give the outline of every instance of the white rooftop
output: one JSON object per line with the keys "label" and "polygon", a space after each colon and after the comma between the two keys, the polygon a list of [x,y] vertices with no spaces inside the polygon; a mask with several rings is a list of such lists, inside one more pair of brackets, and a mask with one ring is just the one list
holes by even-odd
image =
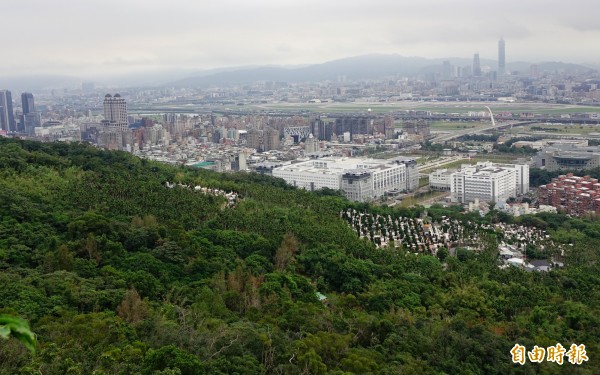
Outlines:
{"label": "white rooftop", "polygon": [[276,168],[281,171],[298,172],[305,172],[319,174],[338,175],[350,170],[362,169],[373,170],[377,169],[382,170],[397,166],[398,164],[383,160],[360,158],[340,157],[342,158],[326,157],[325,158],[315,159],[283,166]]}

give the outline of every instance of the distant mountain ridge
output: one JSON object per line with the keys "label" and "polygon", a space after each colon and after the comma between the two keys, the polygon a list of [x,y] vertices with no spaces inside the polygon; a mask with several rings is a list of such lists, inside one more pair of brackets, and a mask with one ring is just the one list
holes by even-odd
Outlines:
{"label": "distant mountain ridge", "polygon": [[58,75],[36,75],[5,76],[0,78],[0,89],[8,89],[17,92],[42,90],[81,87],[81,83],[86,80],[72,76]]}
{"label": "distant mountain ridge", "polygon": [[[268,67],[259,67],[227,71],[186,78],[167,83],[163,86],[199,88],[219,85],[246,84],[258,81],[283,81],[292,83],[301,82],[335,80],[342,77],[351,80],[384,78],[397,75],[408,76],[431,73],[441,73],[443,61],[449,61],[453,65],[463,67],[472,65],[471,59],[457,58],[430,59],[419,57],[406,57],[398,55],[362,55],[364,56],[351,57],[298,68]],[[539,71],[557,71],[578,72],[594,70],[589,67],[576,64],[557,62],[544,62],[536,64]],[[526,62],[516,62],[507,64],[508,71],[528,71],[533,64]],[[481,64],[495,69],[497,62],[493,60],[482,59]]]}
{"label": "distant mountain ridge", "polygon": [[[95,77],[77,77],[61,75],[53,75],[5,76],[0,78],[0,89],[9,89],[18,92],[51,89],[68,89],[81,88],[81,82],[95,82],[98,87],[158,87],[203,88],[222,85],[247,84],[258,81],[281,81],[293,83],[304,82],[335,81],[342,77],[348,80],[377,79],[396,76],[414,76],[441,73],[443,61],[448,61],[455,66],[466,67],[472,65],[472,59],[455,57],[434,59],[387,54],[372,54],[339,59],[317,64],[298,66],[273,66],[269,65],[228,67],[202,70],[198,69],[162,69],[150,72],[139,72],[127,74],[118,74]],[[538,72],[555,71],[580,72],[600,69],[600,65],[582,65],[559,62],[537,62]],[[528,62],[513,62],[507,64],[507,71],[528,72],[532,64]],[[496,69],[497,61],[488,59],[481,59],[481,66]]]}

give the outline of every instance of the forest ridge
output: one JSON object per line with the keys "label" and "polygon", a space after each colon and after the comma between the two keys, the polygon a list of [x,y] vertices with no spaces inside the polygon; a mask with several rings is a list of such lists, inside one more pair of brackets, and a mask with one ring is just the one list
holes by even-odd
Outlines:
{"label": "forest ridge", "polygon": [[[352,203],[333,191],[308,192],[287,186],[282,180],[255,174],[223,174],[143,160],[126,153],[103,151],[83,144],[41,143],[0,138],[0,312],[27,319],[38,340],[35,354],[14,339],[0,340],[0,374],[488,374],[598,374],[600,351],[600,268],[597,261],[600,247],[600,222],[551,214],[511,218],[493,211],[484,218],[435,205],[427,211],[434,221],[443,216],[478,222],[510,221],[546,229],[557,243],[567,244],[566,267],[546,273],[528,273],[517,268],[499,269],[494,234],[488,234],[483,252],[442,257],[413,253],[391,246],[379,248],[356,234],[339,213],[348,209],[375,214],[414,218],[422,215],[423,208],[397,209]],[[585,344],[589,361],[580,365],[548,363],[513,364],[510,351],[517,342],[525,347]],[[170,182],[235,192],[240,199],[230,208],[225,197],[188,189],[166,188]]]}

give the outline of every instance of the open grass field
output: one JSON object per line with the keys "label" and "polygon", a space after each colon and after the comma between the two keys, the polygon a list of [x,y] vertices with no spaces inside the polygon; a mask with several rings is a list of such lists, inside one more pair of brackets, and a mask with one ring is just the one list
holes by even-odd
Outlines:
{"label": "open grass field", "polygon": [[434,102],[402,101],[400,102],[361,102],[341,103],[337,102],[317,103],[290,103],[286,102],[251,105],[247,105],[239,108],[282,111],[338,112],[358,113],[362,112],[366,113],[370,108],[372,113],[386,113],[411,110],[431,111],[437,113],[461,113],[485,111],[485,106],[489,106],[493,112],[511,112],[515,113],[530,112],[544,114],[587,112],[600,113],[600,107],[541,103],[514,103],[492,102]]}
{"label": "open grass field", "polygon": [[[430,131],[442,130],[447,131],[454,130],[475,129],[480,128],[487,125],[490,125],[490,122],[469,122],[447,121],[433,121],[430,125]],[[400,122],[397,126],[401,126]]]}
{"label": "open grass field", "polygon": [[516,154],[505,153],[507,154],[493,153],[490,154],[480,154],[470,158],[471,159],[466,158],[455,161],[450,162],[445,164],[424,170],[420,171],[420,173],[430,173],[438,169],[451,169],[458,168],[464,164],[469,164],[473,165],[478,162],[485,161],[490,161],[496,163],[509,163],[520,157]]}
{"label": "open grass field", "polygon": [[559,135],[587,135],[591,133],[600,133],[600,125],[588,125],[572,124],[564,125],[539,123],[541,124],[536,124],[514,127],[511,129],[510,133],[514,135],[519,134],[542,135],[546,134]]}
{"label": "open grass field", "polygon": [[418,194],[418,197],[407,197],[402,200],[399,205],[401,207],[410,207],[421,204],[424,204],[428,202],[444,196],[448,194],[447,192],[442,192],[433,191],[429,192]]}

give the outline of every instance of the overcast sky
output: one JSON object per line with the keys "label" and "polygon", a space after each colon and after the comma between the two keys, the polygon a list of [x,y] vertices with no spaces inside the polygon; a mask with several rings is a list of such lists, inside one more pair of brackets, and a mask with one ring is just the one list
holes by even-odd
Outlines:
{"label": "overcast sky", "polygon": [[470,57],[477,51],[482,58],[497,59],[497,40],[503,36],[506,41],[507,62],[559,60],[569,62],[600,63],[600,29],[598,0],[489,0],[485,1],[459,0],[120,0],[2,0],[0,21],[3,31],[0,75],[44,74],[99,75],[149,71],[166,68],[199,69],[229,66],[278,64],[285,65],[318,63],[339,58],[374,53],[391,53],[407,56],[438,57]]}

